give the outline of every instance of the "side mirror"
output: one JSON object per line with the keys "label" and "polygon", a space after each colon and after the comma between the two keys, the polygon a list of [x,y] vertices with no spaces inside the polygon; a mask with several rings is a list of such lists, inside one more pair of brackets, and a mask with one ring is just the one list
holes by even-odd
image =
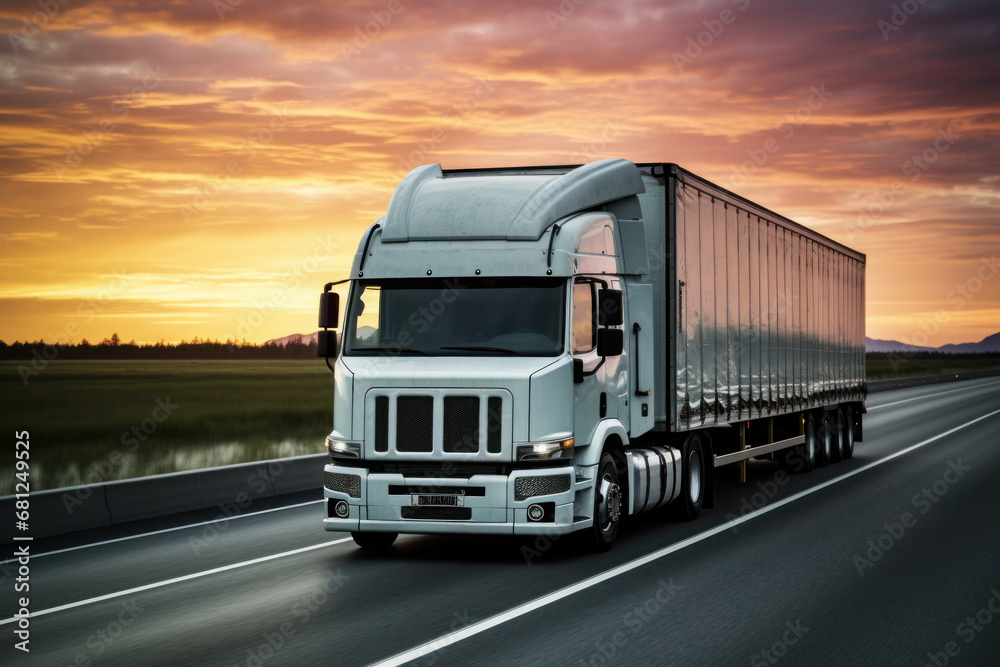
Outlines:
{"label": "side mirror", "polygon": [[317,356],[322,357],[335,359],[337,356],[337,336],[335,331],[329,330],[318,331],[317,348]]}
{"label": "side mirror", "polygon": [[598,330],[597,355],[601,357],[620,356],[623,351],[623,330],[619,329],[613,329],[603,328]]}
{"label": "side mirror", "polygon": [[325,329],[336,329],[339,324],[339,294],[333,291],[321,293],[319,312],[318,326]]}
{"label": "side mirror", "polygon": [[623,325],[624,320],[623,305],[622,300],[623,298],[621,290],[607,289],[598,289],[598,325],[602,327]]}

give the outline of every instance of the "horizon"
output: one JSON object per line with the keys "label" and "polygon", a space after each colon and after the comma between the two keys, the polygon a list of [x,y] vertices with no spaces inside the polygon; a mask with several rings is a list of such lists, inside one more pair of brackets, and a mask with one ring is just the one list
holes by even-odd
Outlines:
{"label": "horizon", "polygon": [[[119,335],[119,345],[153,346],[158,344],[170,346],[177,346],[183,344],[207,344],[262,345],[296,337],[307,338],[314,336],[316,331],[304,333],[293,333],[275,337],[260,341],[223,339],[195,336],[189,339],[184,339],[169,341],[164,339],[153,341],[141,341],[133,339],[126,341]],[[40,338],[25,340],[6,340],[0,337],[0,345],[29,345],[33,346],[53,344],[57,341],[50,341]],[[932,350],[949,345],[976,344],[994,336],[1000,335],[1000,328],[996,331],[977,340],[961,341],[957,343],[944,343],[934,346],[926,346]],[[95,346],[111,343],[118,332],[113,332],[112,336],[105,336],[98,340],[91,341],[87,338],[72,342],[71,345],[81,345],[85,339],[88,345]],[[866,341],[898,343],[920,347],[925,347],[921,343],[912,341],[876,338],[866,335]]]}
{"label": "horizon", "polygon": [[674,163],[867,255],[867,337],[935,347],[980,341],[1000,330],[1000,224],[1000,105],[995,90],[1000,67],[997,9],[975,1],[918,5],[911,13],[859,0],[808,6],[786,0],[764,6],[744,0],[675,3],[585,1],[455,6],[444,2],[352,4],[303,0],[257,6],[239,2],[146,4],[113,1],[39,5],[31,0],[0,9],[6,39],[0,49],[3,155],[0,184],[0,340],[95,341],[111,335],[153,343],[203,337],[261,342],[315,329],[317,297],[326,282],[345,278],[362,232],[384,212],[395,184],[413,167],[435,161],[450,169],[538,164],[575,164],[611,157]]}

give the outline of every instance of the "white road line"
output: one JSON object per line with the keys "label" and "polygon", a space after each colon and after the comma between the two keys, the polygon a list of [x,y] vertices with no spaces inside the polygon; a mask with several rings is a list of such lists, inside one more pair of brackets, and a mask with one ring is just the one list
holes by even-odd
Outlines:
{"label": "white road line", "polygon": [[457,631],[450,633],[374,664],[373,667],[395,667],[420,658],[541,608],[604,582],[723,532],[757,517],[915,450],[992,416],[1000,414],[999,409],[850,472],[706,531],[582,581],[533,600]]}
{"label": "white road line", "polygon": [[[107,600],[129,595],[177,583],[191,580],[227,571],[261,563],[351,541],[351,537],[336,540],[246,561],[186,575],[163,581],[91,598],[30,613],[28,618],[32,618]],[[0,625],[8,624],[17,621],[19,617],[12,617],[0,621]]]}
{"label": "white road line", "polygon": [[942,395],[947,394],[1000,384],[1000,382],[993,382],[984,384],[964,387],[947,391],[938,392],[893,402],[870,407],[867,408],[868,412],[913,401],[929,398],[933,398]]}
{"label": "white road line", "polygon": [[[322,503],[323,499],[252,512],[244,513],[228,517],[223,517],[206,521],[143,533],[65,548],[31,555],[32,559],[88,548],[125,541],[206,525],[273,512],[315,504]],[[16,558],[0,561],[1,564],[16,562]]]}

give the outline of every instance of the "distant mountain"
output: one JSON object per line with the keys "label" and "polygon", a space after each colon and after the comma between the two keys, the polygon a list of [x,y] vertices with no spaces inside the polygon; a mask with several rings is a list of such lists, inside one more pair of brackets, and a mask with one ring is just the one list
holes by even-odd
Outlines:
{"label": "distant mountain", "polygon": [[977,343],[947,344],[936,349],[941,352],[960,353],[968,353],[973,352],[977,353],[990,352],[1000,352],[1000,333],[989,336]]}
{"label": "distant mountain", "polygon": [[892,340],[873,339],[866,336],[865,342],[866,352],[879,352],[881,353],[890,352],[934,351],[934,348],[909,345],[898,341]]}
{"label": "distant mountain", "polygon": [[1000,353],[1000,333],[996,333],[977,343],[947,344],[939,347],[925,347],[910,345],[898,341],[874,339],[866,337],[866,352],[903,352],[928,351],[950,353]]}
{"label": "distant mountain", "polygon": [[318,337],[318,332],[314,332],[310,334],[294,334],[287,336],[266,341],[265,345],[273,344],[284,347],[293,342],[308,345],[316,342]]}

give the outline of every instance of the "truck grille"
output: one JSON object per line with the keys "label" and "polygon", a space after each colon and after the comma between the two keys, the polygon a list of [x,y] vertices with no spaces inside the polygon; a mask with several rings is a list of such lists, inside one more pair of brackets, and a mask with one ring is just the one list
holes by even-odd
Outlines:
{"label": "truck grille", "polygon": [[402,452],[431,452],[433,448],[433,396],[399,396],[396,403],[397,411],[396,450]]}
{"label": "truck grille", "polygon": [[479,448],[479,398],[475,396],[445,396],[444,401],[444,451],[451,453],[477,453]]}
{"label": "truck grille", "polygon": [[561,493],[568,491],[570,487],[570,475],[551,475],[549,476],[540,476],[520,477],[515,480],[515,501],[522,501],[532,497]]}
{"label": "truck grille", "polygon": [[324,471],[324,486],[332,491],[343,493],[353,498],[361,498],[361,477],[357,475],[344,474]]}
{"label": "truck grille", "polygon": [[375,454],[392,453],[441,456],[450,454],[503,456],[506,447],[509,452],[511,436],[507,422],[510,417],[511,406],[509,393],[504,390],[485,391],[481,394],[460,390],[452,392],[439,389],[424,389],[409,393],[379,392],[368,405],[373,417],[369,433]]}

